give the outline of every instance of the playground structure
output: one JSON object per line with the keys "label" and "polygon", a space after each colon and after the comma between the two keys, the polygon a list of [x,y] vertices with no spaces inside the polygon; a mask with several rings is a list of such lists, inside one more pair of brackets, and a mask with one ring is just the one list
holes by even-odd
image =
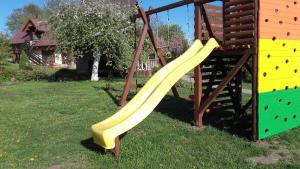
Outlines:
{"label": "playground structure", "polygon": [[[195,54],[189,54],[189,59],[198,57],[199,64],[194,68],[195,84],[194,97],[194,118],[198,127],[203,125],[202,119],[204,114],[221,109],[233,109],[237,113],[243,114],[251,105],[252,125],[252,134],[253,140],[263,139],[300,125],[299,115],[300,99],[300,78],[299,74],[300,66],[300,55],[299,51],[300,45],[300,2],[289,0],[270,1],[266,0],[222,0],[222,6],[207,4],[215,0],[183,0],[168,5],[146,11],[139,7],[138,14],[131,17],[133,21],[141,17],[144,25],[126,81],[120,103],[121,107],[125,105],[128,94],[138,60],[140,56],[144,40],[148,33],[160,62],[163,67],[167,65],[150,25],[150,15],[190,4],[195,4],[195,43],[199,40],[205,44],[211,38],[216,39],[221,47],[212,52],[202,53],[215,45],[207,44]],[[133,113],[127,117],[117,118],[119,116],[112,116],[115,122],[105,129],[101,126],[102,122],[94,125],[92,129],[95,142],[105,148],[109,149],[114,148],[117,156],[120,152],[120,144],[119,135],[134,127],[137,123],[120,132],[121,129],[113,134],[108,130],[118,125],[128,118],[132,117]],[[246,104],[242,106],[242,84],[243,78],[241,69],[244,67],[252,76],[252,97]],[[166,78],[173,75],[177,68],[168,71]],[[179,96],[175,85],[171,89],[174,95]],[[108,144],[104,143],[105,137],[114,138]],[[127,105],[120,111],[127,111]],[[134,98],[129,104],[135,104]],[[151,111],[142,115],[147,116]],[[187,51],[192,50],[197,47],[193,47]],[[148,90],[153,94],[157,92]],[[183,58],[185,54],[176,60]]]}

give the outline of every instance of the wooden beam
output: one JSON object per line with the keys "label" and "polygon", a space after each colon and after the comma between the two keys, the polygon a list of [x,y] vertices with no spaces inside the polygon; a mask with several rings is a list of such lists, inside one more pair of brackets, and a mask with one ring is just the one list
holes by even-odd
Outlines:
{"label": "wooden beam", "polygon": [[[120,106],[124,106],[126,102],[127,97],[129,92],[131,83],[133,79],[134,73],[136,70],[136,66],[140,57],[145,40],[147,34],[148,28],[149,25],[147,20],[144,20],[144,24],[137,47],[135,51],[134,58],[133,60],[129,71],[127,77],[123,91],[119,104]],[[141,8],[139,8],[139,12],[142,13],[143,9]]]}
{"label": "wooden beam", "polygon": [[255,12],[255,25],[254,42],[255,52],[252,59],[252,67],[253,71],[252,82],[252,99],[252,109],[253,123],[252,127],[253,139],[254,141],[258,140],[258,117],[257,113],[258,109],[258,70],[258,25],[259,7],[259,0],[255,0],[254,2],[255,4],[255,8],[254,6]]}
{"label": "wooden beam", "polygon": [[[201,4],[213,2],[218,0],[183,0],[178,2],[177,2],[167,5],[157,8],[153,9],[151,9],[145,12],[147,16],[158,13],[169,10],[183,6],[193,3],[199,3]],[[135,19],[140,18],[143,16],[140,13],[139,14],[133,15],[131,18],[132,21],[137,20]]]}
{"label": "wooden beam", "polygon": [[253,75],[253,71],[251,67],[246,63],[245,66],[246,70],[252,75]]}
{"label": "wooden beam", "polygon": [[253,2],[253,0],[232,0],[230,1],[225,3],[224,7],[227,8],[234,5],[245,4],[250,3],[248,2]]}
{"label": "wooden beam", "polygon": [[116,157],[120,155],[121,151],[121,144],[120,139],[118,136],[115,140],[115,147],[113,151],[113,152]]}
{"label": "wooden beam", "polygon": [[252,23],[248,24],[245,24],[236,26],[230,25],[229,27],[225,27],[224,30],[224,34],[232,32],[236,32],[248,30],[253,30],[254,28],[254,24],[250,24]]}
{"label": "wooden beam", "polygon": [[203,4],[200,5],[201,14],[203,15],[203,19],[205,23],[208,33],[211,38],[215,38],[216,39],[212,30],[211,25],[209,20],[205,9]]}
{"label": "wooden beam", "polygon": [[[199,65],[195,67],[194,72],[194,82],[195,80],[194,87],[194,116],[196,124],[198,127],[202,127],[203,126],[202,117],[199,116],[199,111],[198,111],[200,107],[202,94],[202,77],[201,66]],[[201,15],[201,11],[200,4],[195,3],[195,12],[194,10],[195,16],[195,40],[198,39],[202,40],[201,39],[202,27]]]}
{"label": "wooden beam", "polygon": [[238,62],[236,65],[228,74],[220,84],[213,92],[209,98],[203,103],[199,110],[199,111],[202,117],[203,115],[203,114],[222,91],[226,86],[239,71],[242,67],[247,61],[252,54],[253,53],[253,49],[248,49]]}

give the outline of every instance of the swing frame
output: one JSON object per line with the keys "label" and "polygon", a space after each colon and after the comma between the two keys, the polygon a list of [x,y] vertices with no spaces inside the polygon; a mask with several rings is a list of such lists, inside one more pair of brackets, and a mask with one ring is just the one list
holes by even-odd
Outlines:
{"label": "swing frame", "polygon": [[[232,69],[224,74],[226,75],[218,86],[210,91],[209,93],[203,93],[203,79],[201,65],[196,66],[194,69],[194,115],[195,125],[201,129],[203,126],[203,115],[210,112],[209,108],[223,90],[227,87],[230,92],[232,102],[235,104],[235,111],[240,110],[238,111],[245,112],[252,104],[252,118],[253,122],[252,127],[252,137],[255,141],[258,139],[257,134],[257,73],[258,53],[257,49],[258,39],[258,0],[253,0],[253,18],[253,38],[242,40],[231,38],[231,40],[224,40],[226,36],[223,33],[223,42],[219,41],[221,46],[220,50],[215,51],[214,55],[218,56],[240,56]],[[140,57],[146,36],[148,34],[159,60],[160,66],[165,66],[166,64],[161,48],[159,48],[158,43],[150,24],[150,16],[161,12],[168,11],[172,9],[191,4],[194,4],[195,9],[194,10],[195,17],[194,18],[194,31],[195,29],[194,40],[199,39],[204,42],[202,38],[203,32],[203,23],[205,23],[208,36],[209,37],[217,39],[214,33],[206,11],[204,5],[211,2],[218,1],[216,0],[184,0],[146,11],[141,7],[137,6],[139,12],[131,17],[131,21],[135,23],[138,18],[141,18],[143,22],[143,26],[129,71],[125,83],[119,105],[123,107],[126,103],[130,87],[137,64]],[[243,107],[241,104],[241,82],[242,82],[241,71],[241,67],[245,67],[248,72],[252,75],[252,98]],[[235,94],[238,96],[232,97],[233,89],[230,83],[236,76],[240,86],[235,86]],[[119,155],[120,151],[120,141],[118,137],[116,139],[115,155]],[[221,48],[227,45],[238,46],[245,46],[239,48],[227,49]],[[223,27],[226,26],[224,19],[225,17],[225,1],[223,1]],[[175,86],[173,86],[172,91],[175,96],[180,97]],[[233,33],[229,36],[244,38],[244,36],[237,33]],[[247,62],[252,56],[252,67],[251,69]],[[231,29],[243,30],[238,26],[228,28]],[[242,18],[241,22],[247,21],[247,17]],[[231,3],[241,2],[246,0],[237,0]],[[235,102],[234,99],[235,97],[240,99]],[[247,24],[240,27],[246,28]],[[251,47],[244,47],[249,45],[247,44],[251,44]],[[237,19],[237,24],[240,20]]]}

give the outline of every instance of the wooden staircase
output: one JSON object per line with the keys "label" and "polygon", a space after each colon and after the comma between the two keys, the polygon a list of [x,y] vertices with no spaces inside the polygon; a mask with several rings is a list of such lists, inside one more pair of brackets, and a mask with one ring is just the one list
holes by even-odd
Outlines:
{"label": "wooden staircase", "polygon": [[44,63],[42,58],[43,57],[35,53],[33,49],[34,41],[26,41],[23,46],[23,49],[24,51],[27,55],[29,59],[33,64],[40,65],[44,65]]}

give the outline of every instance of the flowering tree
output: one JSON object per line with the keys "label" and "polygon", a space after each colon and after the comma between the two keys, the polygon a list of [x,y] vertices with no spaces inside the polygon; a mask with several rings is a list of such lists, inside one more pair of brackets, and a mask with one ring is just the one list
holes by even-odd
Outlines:
{"label": "flowering tree", "polygon": [[[134,41],[134,28],[129,20],[129,16],[135,11],[129,6],[122,6],[107,0],[85,0],[77,1],[73,1],[61,4],[58,12],[52,15],[49,20],[51,28],[58,42],[58,49],[63,52],[73,53],[75,57],[80,57],[85,54],[90,53],[94,59],[91,80],[96,82],[98,79],[98,71],[100,58],[105,57],[109,60],[107,64],[110,64],[115,70],[122,71],[127,70],[130,64],[133,51]],[[150,52],[144,52],[145,55]]]}
{"label": "flowering tree", "polygon": [[159,42],[161,46],[164,46],[164,52],[172,54],[173,57],[177,57],[187,50],[188,46],[188,42],[184,35],[184,33],[179,25],[171,24],[173,25],[160,25],[157,30]]}

